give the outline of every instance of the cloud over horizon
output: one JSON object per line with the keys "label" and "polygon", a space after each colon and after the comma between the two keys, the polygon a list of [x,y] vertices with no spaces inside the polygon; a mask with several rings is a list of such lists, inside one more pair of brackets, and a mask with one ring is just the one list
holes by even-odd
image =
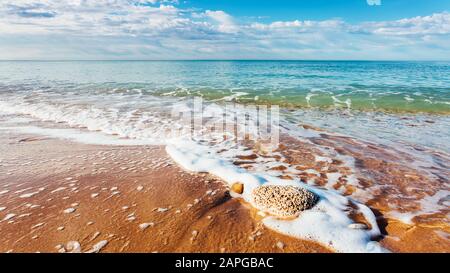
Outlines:
{"label": "cloud over horizon", "polygon": [[203,9],[195,7],[181,8],[176,0],[74,0],[61,2],[56,0],[25,0],[19,1],[3,0],[0,4],[0,59],[447,59],[450,48],[450,13],[445,11],[428,15],[387,21],[370,21],[355,23],[350,23],[340,18],[332,18],[324,20],[294,20],[263,22],[253,19],[237,17],[222,10]]}

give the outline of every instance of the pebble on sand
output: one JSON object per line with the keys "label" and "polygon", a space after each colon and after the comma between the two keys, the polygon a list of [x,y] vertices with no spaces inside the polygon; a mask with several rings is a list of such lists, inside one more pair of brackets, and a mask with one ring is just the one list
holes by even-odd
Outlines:
{"label": "pebble on sand", "polygon": [[231,190],[236,193],[241,194],[242,194],[244,189],[244,185],[242,183],[236,182],[238,183],[234,183],[231,187]]}
{"label": "pebble on sand", "polygon": [[8,214],[4,217],[2,221],[6,221],[11,219],[17,215],[13,213],[10,213]]}
{"label": "pebble on sand", "polygon": [[154,226],[154,223],[150,222],[151,223],[143,223],[139,225],[139,228],[142,230],[144,230],[151,226]]}
{"label": "pebble on sand", "polygon": [[284,244],[283,242],[279,241],[276,243],[276,247],[282,250],[283,250],[285,245]]}
{"label": "pebble on sand", "polygon": [[193,230],[192,233],[192,237],[190,238],[191,242],[191,243],[196,239],[199,232],[197,230]]}
{"label": "pebble on sand", "polygon": [[298,215],[301,211],[312,208],[318,200],[318,197],[313,193],[303,188],[293,186],[267,185],[257,187],[253,191],[253,200],[257,208],[261,210],[280,217],[290,217]]}
{"label": "pebble on sand", "polygon": [[72,208],[68,208],[64,210],[64,213],[68,214],[72,213],[77,209],[70,207]]}

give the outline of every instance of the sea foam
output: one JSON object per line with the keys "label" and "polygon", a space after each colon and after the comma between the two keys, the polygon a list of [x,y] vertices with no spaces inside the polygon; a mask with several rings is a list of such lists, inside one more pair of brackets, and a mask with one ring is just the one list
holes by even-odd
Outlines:
{"label": "sea foam", "polygon": [[[229,162],[224,160],[206,146],[201,145],[195,142],[186,140],[174,140],[166,146],[166,151],[176,162],[189,171],[198,172],[207,172],[220,178],[231,186],[235,182],[243,183],[245,189],[241,197],[247,202],[253,205],[252,190],[261,185],[291,185],[305,188],[319,196],[319,201],[312,209],[302,212],[299,217],[293,220],[281,220],[271,216],[265,218],[263,222],[267,227],[298,238],[308,240],[314,240],[339,252],[387,252],[373,238],[381,235],[373,212],[366,206],[358,203],[332,190],[323,190],[303,183],[296,179],[288,181],[262,173],[252,173]],[[350,226],[353,222],[345,212],[351,203],[355,204],[358,210],[365,218],[371,226],[371,230],[355,229]]]}

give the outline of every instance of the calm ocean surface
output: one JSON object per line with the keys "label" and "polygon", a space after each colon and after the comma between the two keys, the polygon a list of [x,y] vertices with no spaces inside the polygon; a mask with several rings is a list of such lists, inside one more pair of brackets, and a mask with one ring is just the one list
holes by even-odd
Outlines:
{"label": "calm ocean surface", "polygon": [[172,96],[200,96],[209,100],[236,101],[242,103],[277,104],[285,107],[327,109],[341,108],[367,111],[416,112],[450,114],[450,62],[375,62],[353,61],[164,61],[84,61],[62,62],[0,62],[0,92],[17,91],[21,92],[37,90],[52,92],[110,92],[139,93],[143,95]]}

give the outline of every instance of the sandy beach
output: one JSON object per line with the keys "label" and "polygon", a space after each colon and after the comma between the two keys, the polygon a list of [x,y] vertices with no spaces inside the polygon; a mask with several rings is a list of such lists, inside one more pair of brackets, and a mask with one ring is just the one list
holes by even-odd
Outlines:
{"label": "sandy beach", "polygon": [[117,147],[86,145],[34,136],[18,135],[2,136],[1,154],[0,203],[4,208],[0,213],[0,231],[2,235],[0,242],[0,252],[56,252],[70,241],[80,242],[82,252],[91,250],[96,243],[106,240],[107,244],[102,248],[102,252],[309,252],[325,252],[330,251],[315,243],[298,240],[278,234],[263,227],[252,215],[252,210],[238,200],[231,198],[225,185],[211,176],[186,173],[170,161],[162,147]]}
{"label": "sandy beach", "polygon": [[[238,198],[230,197],[229,188],[220,180],[210,175],[189,173],[176,165],[167,155],[162,146],[120,146],[90,145],[33,135],[2,132],[0,147],[1,158],[0,165],[0,251],[9,252],[165,252],[333,252],[333,250],[311,241],[300,240],[271,230],[264,226],[255,209]],[[379,216],[378,222],[383,234],[379,240],[382,246],[394,252],[449,252],[448,225],[444,223],[420,223],[409,225]]]}

